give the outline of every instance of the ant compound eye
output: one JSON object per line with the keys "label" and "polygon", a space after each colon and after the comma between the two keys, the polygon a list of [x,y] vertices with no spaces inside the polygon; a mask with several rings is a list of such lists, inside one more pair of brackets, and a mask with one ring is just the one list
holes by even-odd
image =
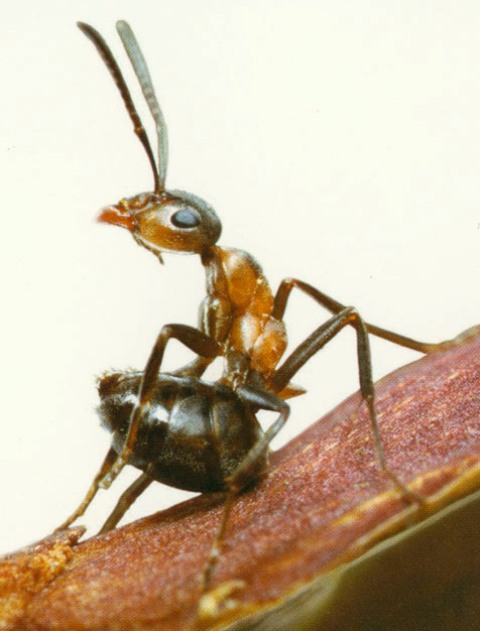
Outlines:
{"label": "ant compound eye", "polygon": [[192,228],[199,226],[201,222],[200,218],[197,213],[189,209],[182,209],[175,212],[171,217],[171,222],[175,227],[187,229]]}

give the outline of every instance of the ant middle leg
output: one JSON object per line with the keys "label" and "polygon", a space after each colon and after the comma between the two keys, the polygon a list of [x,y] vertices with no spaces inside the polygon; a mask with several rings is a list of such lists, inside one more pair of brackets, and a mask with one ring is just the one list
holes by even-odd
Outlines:
{"label": "ant middle leg", "polygon": [[179,341],[199,356],[210,358],[214,358],[221,354],[222,347],[216,340],[193,327],[180,324],[169,324],[163,326],[157,338],[146,365],[139,392],[139,400],[132,413],[128,431],[122,451],[118,456],[114,464],[102,479],[99,484],[101,488],[108,489],[128,461],[133,449],[142,417],[149,408],[154,392],[160,367],[168,341],[173,338]]}
{"label": "ant middle leg", "polygon": [[[443,351],[464,341],[469,337],[478,334],[479,327],[473,327],[461,333],[453,339],[444,341],[437,343],[427,343],[418,341],[411,338],[369,323],[364,322],[365,328],[370,334],[398,345],[404,347],[423,353],[428,353],[436,351]],[[311,297],[318,303],[335,315],[347,307],[305,282],[294,278],[287,278],[281,282],[274,300],[274,305],[273,316],[279,319],[283,319],[288,299],[293,288],[295,287]]]}
{"label": "ant middle leg", "polygon": [[[225,499],[222,516],[202,574],[201,585],[202,597],[198,614],[200,618],[209,616],[208,610],[216,608],[206,596],[209,592],[213,575],[220,556],[228,521],[235,499],[240,492],[254,480],[255,480],[265,467],[267,461],[266,456],[270,443],[282,428],[288,419],[290,411],[290,406],[276,394],[261,388],[248,385],[237,388],[236,393],[243,403],[255,410],[260,409],[279,413],[277,418],[258,441],[245,455],[225,481],[228,488]],[[231,589],[240,589],[242,582],[234,581],[219,587],[222,595],[226,586],[226,592],[230,594]],[[212,598],[218,603],[218,598]]]}
{"label": "ant middle leg", "polygon": [[113,529],[136,500],[154,480],[146,473],[142,473],[123,493],[120,497],[114,509],[105,522],[98,534],[103,534]]}
{"label": "ant middle leg", "polygon": [[239,493],[234,489],[230,489],[226,494],[221,519],[205,565],[200,578],[200,596],[195,616],[191,625],[187,626],[189,631],[201,631],[211,628],[211,622],[215,620],[219,615],[222,606],[233,593],[243,589],[246,586],[244,580],[234,579],[228,580],[211,589],[211,584],[215,569],[220,558],[223,544],[225,538],[226,528],[234,501]]}
{"label": "ant middle leg", "polygon": [[410,490],[387,465],[376,412],[375,401],[375,389],[373,381],[368,326],[353,307],[345,307],[317,329],[303,342],[296,349],[275,372],[269,383],[270,388],[275,392],[281,392],[288,384],[293,375],[316,353],[345,327],[350,325],[355,328],[357,339],[357,354],[361,396],[367,405],[373,432],[375,448],[379,464],[384,473],[394,482],[396,486],[408,500],[417,503],[422,503],[422,498]]}

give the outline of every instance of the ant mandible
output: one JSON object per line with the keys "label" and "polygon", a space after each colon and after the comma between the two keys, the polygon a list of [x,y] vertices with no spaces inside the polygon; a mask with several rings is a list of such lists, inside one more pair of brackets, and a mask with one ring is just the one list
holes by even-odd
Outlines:
{"label": "ant mandible", "polygon": [[[221,230],[221,224],[214,210],[200,198],[182,191],[167,191],[165,187],[168,153],[167,130],[143,55],[129,25],[121,20],[116,28],[131,62],[156,126],[158,153],[158,164],[120,69],[107,44],[94,28],[84,23],[77,24],[83,33],[94,43],[115,81],[138,136],[147,154],[154,176],[154,190],[123,199],[117,204],[103,208],[99,220],[129,229],[137,243],[153,252],[162,263],[162,252],[198,253],[206,272],[207,294],[201,305],[198,329],[177,323],[164,326],[157,339],[145,371],[137,377],[138,397],[120,437],[114,440],[114,445],[83,503],[62,526],[67,526],[81,514],[98,488],[108,488],[126,463],[136,464],[137,440],[154,404],[158,376],[166,345],[171,338],[176,338],[197,355],[193,362],[174,373],[180,379],[192,379],[191,387],[200,388],[200,377],[215,357],[224,357],[225,365],[220,384],[230,389],[237,401],[245,396],[245,388],[250,389],[250,407],[264,409],[267,393],[275,397],[275,409],[282,412],[273,435],[283,425],[287,416],[278,402],[304,392],[286,379],[346,326],[353,326],[356,332],[361,395],[368,406],[379,464],[409,500],[420,501],[389,469],[385,460],[376,415],[369,343],[369,334],[424,353],[445,348],[465,338],[467,333],[440,344],[423,343],[365,322],[353,307],[346,307],[305,282],[291,278],[283,280],[274,296],[259,265],[251,255],[238,249],[216,246]],[[288,342],[283,318],[291,290],[295,287],[305,293],[334,315],[314,331],[280,369],[275,370]],[[250,480],[252,464],[270,441],[273,433],[267,433],[268,439],[259,440],[260,447],[250,446],[237,461],[237,470],[221,473],[223,486],[237,490],[244,487],[242,470]],[[166,482],[173,485],[180,483],[174,476]],[[253,392],[261,393],[256,400]]]}

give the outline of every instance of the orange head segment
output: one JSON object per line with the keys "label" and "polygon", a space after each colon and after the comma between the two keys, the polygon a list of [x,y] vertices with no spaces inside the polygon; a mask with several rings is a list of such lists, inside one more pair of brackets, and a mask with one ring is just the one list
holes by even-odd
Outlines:
{"label": "orange head segment", "polygon": [[221,224],[214,210],[203,200],[189,193],[181,191],[158,193],[142,193],[130,198],[121,200],[118,204],[104,208],[98,218],[99,222],[112,224],[128,229],[138,243],[158,256],[162,252],[173,252],[191,254],[204,254],[217,242],[221,232]]}
{"label": "orange head segment", "polygon": [[116,85],[119,90],[136,133],[147,154],[154,176],[154,192],[140,194],[103,209],[98,219],[102,222],[117,225],[128,229],[138,243],[155,253],[161,259],[161,251],[205,254],[216,243],[221,231],[220,221],[211,207],[198,197],[181,191],[165,191],[165,182],[168,158],[168,148],[167,131],[163,115],[157,100],[145,60],[132,30],[126,22],[121,21],[116,24],[118,32],[126,50],[155,123],[157,135],[157,147],[158,161],[157,165],[145,130],[136,109],[122,73],[109,47],[99,33],[90,25],[83,23],[77,24],[83,33],[92,41],[114,79]]}

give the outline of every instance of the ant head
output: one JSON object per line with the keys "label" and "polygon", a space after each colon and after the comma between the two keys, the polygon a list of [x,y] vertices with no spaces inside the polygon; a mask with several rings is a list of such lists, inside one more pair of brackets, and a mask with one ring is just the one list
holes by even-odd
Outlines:
{"label": "ant head", "polygon": [[161,259],[161,251],[205,254],[215,244],[220,235],[221,227],[220,221],[211,207],[198,197],[182,191],[166,191],[165,184],[168,156],[168,143],[167,130],[163,115],[157,100],[146,63],[137,41],[129,25],[121,20],[117,25],[117,29],[136,75],[155,124],[156,131],[158,156],[156,161],[147,135],[136,109],[120,69],[110,49],[99,33],[88,24],[78,23],[79,28],[92,41],[113,77],[116,85],[119,90],[136,133],[147,155],[154,177],[154,192],[140,194],[127,199],[123,199],[116,205],[105,208],[98,217],[100,221],[122,226],[130,230],[137,242],[153,252]]}
{"label": "ant head", "polygon": [[203,200],[189,193],[181,191],[164,192],[158,193],[143,193],[127,199],[123,199],[116,205],[107,207],[100,212],[99,221],[127,228],[138,243],[158,256],[163,252],[175,252],[193,254],[202,254],[215,244],[221,234],[221,224],[214,210]]}

